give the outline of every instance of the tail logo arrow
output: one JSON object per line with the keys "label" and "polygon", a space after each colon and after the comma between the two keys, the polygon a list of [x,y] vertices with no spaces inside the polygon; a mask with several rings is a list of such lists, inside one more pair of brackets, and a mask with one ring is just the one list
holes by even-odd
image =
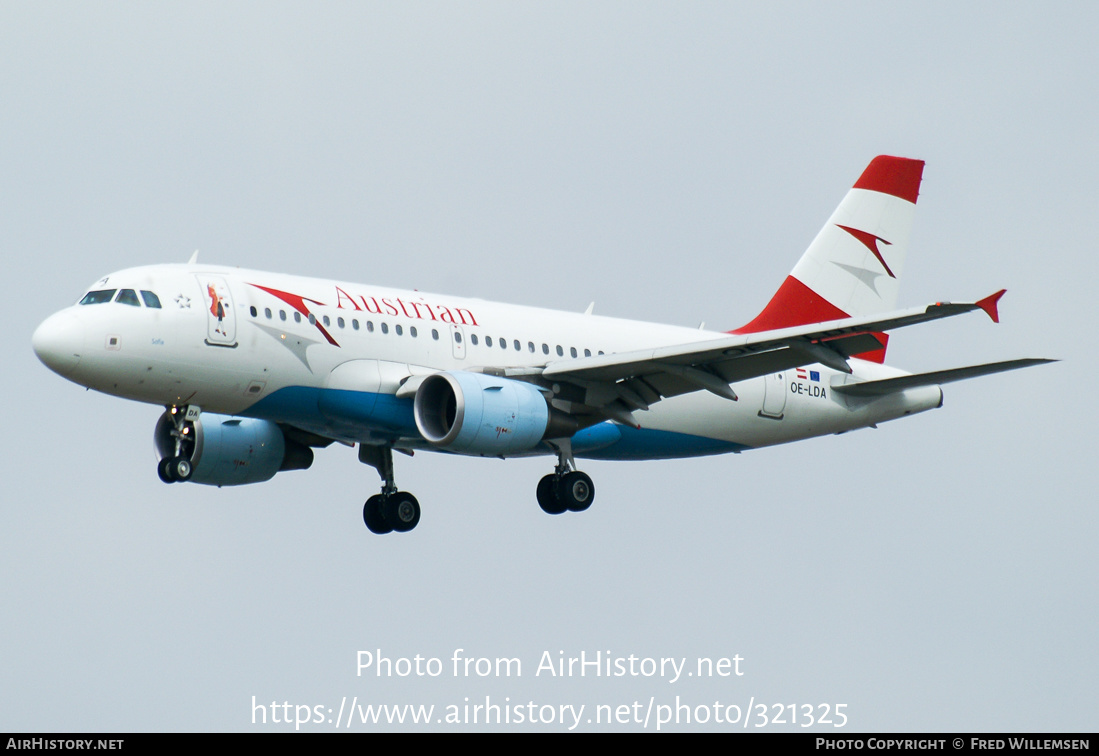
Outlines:
{"label": "tail logo arrow", "polygon": [[892,278],[896,277],[885,261],[881,252],[878,247],[878,241],[888,245],[892,245],[889,241],[870,233],[846,226],[837,224],[837,226],[847,232],[870,250],[882,265],[888,275]]}

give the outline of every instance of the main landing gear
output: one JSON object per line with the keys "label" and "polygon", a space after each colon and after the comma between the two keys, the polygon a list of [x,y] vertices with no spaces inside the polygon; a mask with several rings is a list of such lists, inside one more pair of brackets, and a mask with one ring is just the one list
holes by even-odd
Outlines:
{"label": "main landing gear", "polygon": [[[389,445],[376,446],[359,444],[359,460],[375,468],[384,482],[381,492],[370,497],[364,504],[363,519],[368,529],[375,534],[410,531],[418,524],[421,514],[420,505],[412,494],[396,490],[392,457],[393,448]],[[586,473],[577,470],[567,441],[556,446],[558,459],[554,473],[544,476],[537,485],[537,501],[544,512],[555,515],[568,511],[579,512],[587,510],[594,501],[595,489],[592,480]]]}
{"label": "main landing gear", "polygon": [[562,514],[566,511],[580,512],[588,509],[594,501],[595,491],[593,482],[587,474],[574,469],[575,465],[570,449],[566,444],[557,448],[558,460],[554,473],[544,476],[538,483],[536,494],[539,505],[544,512],[554,515]]}
{"label": "main landing gear", "polygon": [[418,524],[421,514],[420,506],[416,498],[410,493],[398,491],[395,484],[392,457],[392,446],[374,446],[359,444],[359,460],[375,468],[383,480],[382,493],[371,496],[366,502],[363,509],[363,519],[368,529],[375,534],[410,531]]}

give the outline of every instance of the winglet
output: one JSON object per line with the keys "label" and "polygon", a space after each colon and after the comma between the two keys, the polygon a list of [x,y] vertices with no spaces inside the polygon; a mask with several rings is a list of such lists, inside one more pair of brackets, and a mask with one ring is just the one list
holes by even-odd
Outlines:
{"label": "winglet", "polygon": [[999,318],[997,306],[999,301],[1006,292],[1006,289],[1002,289],[997,292],[987,297],[976,302],[975,304],[987,313],[994,323],[999,323]]}
{"label": "winglet", "polygon": [[193,253],[188,261],[187,265],[194,265],[197,261],[199,251],[197,248]]}

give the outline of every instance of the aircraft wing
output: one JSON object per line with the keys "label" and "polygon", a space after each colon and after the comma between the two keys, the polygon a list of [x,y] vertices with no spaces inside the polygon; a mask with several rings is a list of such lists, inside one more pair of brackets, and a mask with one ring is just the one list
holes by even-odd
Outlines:
{"label": "aircraft wing", "polygon": [[[736,401],[733,383],[805,365],[818,363],[849,373],[847,357],[882,348],[874,334],[982,309],[998,323],[997,305],[1003,290],[974,303],[934,303],[924,307],[873,316],[849,318],[755,333],[735,334],[693,343],[552,362],[538,372],[541,380],[569,384],[583,390],[583,397],[572,391],[572,402],[601,410],[610,416],[632,422],[629,411],[646,409],[660,399],[704,389]],[[534,377],[528,368],[503,373],[514,378]]]}

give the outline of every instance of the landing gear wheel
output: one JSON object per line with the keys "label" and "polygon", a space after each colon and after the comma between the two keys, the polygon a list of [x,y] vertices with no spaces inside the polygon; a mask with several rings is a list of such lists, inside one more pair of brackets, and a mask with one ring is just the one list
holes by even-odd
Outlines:
{"label": "landing gear wheel", "polygon": [[157,465],[157,472],[159,477],[164,483],[169,484],[174,483],[175,481],[171,474],[170,464],[171,460],[170,458],[164,458],[159,461]]}
{"label": "landing gear wheel", "polygon": [[407,532],[411,530],[419,523],[421,513],[419,503],[412,494],[405,492],[397,492],[387,497],[382,507],[382,513],[387,524],[391,525],[393,530],[397,532]]}
{"label": "landing gear wheel", "polygon": [[420,505],[411,493],[397,491],[394,479],[392,455],[393,445],[374,446],[360,443],[358,460],[375,468],[383,481],[382,493],[370,497],[364,505],[363,514],[364,522],[373,533],[382,534],[393,532],[408,532],[417,526],[421,515]]}
{"label": "landing gear wheel", "polygon": [[393,527],[386,522],[382,512],[382,506],[384,499],[380,494],[376,494],[368,499],[364,505],[363,514],[364,521],[368,529],[373,533],[381,535],[386,534],[392,531]]}
{"label": "landing gear wheel", "polygon": [[169,460],[167,468],[169,474],[175,482],[185,482],[189,480],[193,473],[193,466],[190,460],[185,457],[174,457]]}
{"label": "landing gear wheel", "polygon": [[558,484],[556,475],[552,474],[543,477],[539,482],[536,491],[537,500],[542,510],[548,514],[554,515],[563,514],[566,510],[566,506],[560,503],[557,491]]}
{"label": "landing gear wheel", "polygon": [[577,470],[563,475],[557,485],[557,499],[562,507],[574,512],[579,512],[587,510],[594,500],[594,486],[590,477],[584,473]]}

